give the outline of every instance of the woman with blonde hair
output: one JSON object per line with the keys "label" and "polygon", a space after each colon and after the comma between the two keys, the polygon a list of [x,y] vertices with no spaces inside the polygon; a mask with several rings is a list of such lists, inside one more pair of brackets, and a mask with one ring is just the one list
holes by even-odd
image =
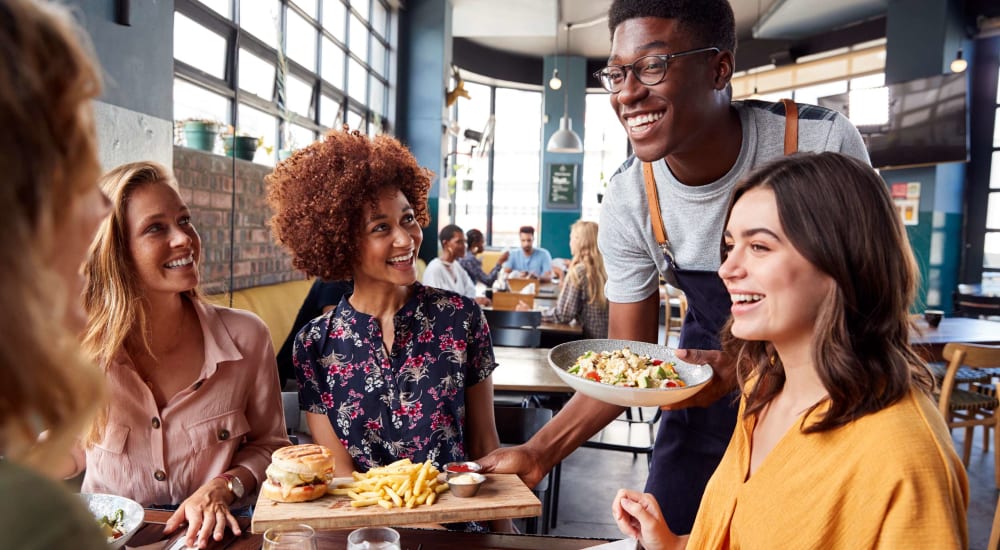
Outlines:
{"label": "woman with blonde hair", "polygon": [[608,328],[608,302],[603,290],[607,279],[603,258],[597,246],[598,224],[594,222],[579,220],[571,226],[570,243],[572,259],[560,292],[557,304],[551,312],[551,316],[560,323],[577,322],[582,328],[584,338],[607,338]]}
{"label": "woman with blonde hair", "polygon": [[[80,271],[90,241],[109,206],[96,184],[100,171],[91,102],[101,91],[99,72],[85,35],[63,8],[38,1],[0,0],[0,109],[0,168],[0,202],[5,206],[0,221],[0,268],[3,282],[0,289],[0,451],[0,548],[106,548],[106,542],[83,503],[47,476],[55,476],[59,459],[83,430],[104,395],[100,372],[83,359],[76,336],[86,322],[81,297],[84,283]],[[47,437],[38,438],[44,428]]]}
{"label": "woman with blonde hair", "polygon": [[83,490],[127,496],[146,506],[178,508],[167,524],[167,533],[188,522],[186,545],[203,547],[211,536],[220,541],[227,526],[239,535],[240,529],[229,507],[246,503],[263,481],[272,451],[287,444],[275,358],[267,328],[253,313],[206,304],[197,291],[201,242],[188,208],[177,192],[175,179],[167,168],[151,161],[121,165],[103,177],[101,185],[112,201],[113,209],[94,242],[86,272],[89,278],[85,302],[89,319],[83,347],[104,370],[112,399],[74,457],[76,472],[86,467]]}

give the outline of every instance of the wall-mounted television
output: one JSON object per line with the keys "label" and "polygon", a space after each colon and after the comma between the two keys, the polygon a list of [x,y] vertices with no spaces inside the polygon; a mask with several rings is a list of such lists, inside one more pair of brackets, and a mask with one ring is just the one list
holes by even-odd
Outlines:
{"label": "wall-mounted television", "polygon": [[885,168],[967,161],[969,153],[967,125],[967,77],[964,72],[916,79],[867,90],[860,90],[819,98],[818,103],[822,106],[843,112],[857,126],[865,141],[874,167]]}

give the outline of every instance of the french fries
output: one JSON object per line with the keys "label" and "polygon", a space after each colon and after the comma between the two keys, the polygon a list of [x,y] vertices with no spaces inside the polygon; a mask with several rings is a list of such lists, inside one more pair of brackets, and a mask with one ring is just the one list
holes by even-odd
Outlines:
{"label": "french fries", "polygon": [[378,505],[386,509],[432,505],[437,499],[439,494],[448,489],[448,484],[437,481],[439,472],[429,460],[421,464],[414,464],[408,459],[402,459],[386,466],[374,468],[365,473],[353,472],[354,482],[343,484],[329,490],[329,494],[347,496],[351,499],[351,507],[364,507]]}

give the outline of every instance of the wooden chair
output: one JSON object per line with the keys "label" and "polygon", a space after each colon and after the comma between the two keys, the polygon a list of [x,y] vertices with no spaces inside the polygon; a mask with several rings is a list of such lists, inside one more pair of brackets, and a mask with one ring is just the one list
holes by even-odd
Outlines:
{"label": "wooden chair", "polygon": [[521,293],[524,288],[531,284],[534,284],[534,295],[538,294],[541,283],[540,279],[532,278],[508,278],[506,281],[511,292],[517,293]]}
{"label": "wooden chair", "polygon": [[[495,420],[500,442],[507,445],[518,445],[526,442],[546,424],[555,415],[549,408],[494,406]],[[532,490],[542,503],[541,523],[537,522],[539,518],[527,518],[526,523],[526,531],[535,534],[547,534],[551,523],[558,503],[558,485],[561,472],[561,463],[557,463],[553,470],[540,481]]]}
{"label": "wooden chair", "polygon": [[528,309],[533,309],[535,296],[509,292],[494,292],[492,298],[492,306],[494,310],[501,310],[512,311],[517,309],[519,303],[523,303]]}
{"label": "wooden chair", "polygon": [[983,426],[987,433],[993,427],[995,450],[995,482],[1000,488],[1000,428],[1000,403],[997,398],[995,388],[993,392],[966,390],[957,388],[957,375],[962,366],[974,369],[987,369],[1000,366],[1000,346],[991,346],[956,343],[949,343],[944,348],[943,355],[948,364],[947,370],[942,382],[938,399],[939,410],[946,421],[949,429],[965,427],[965,434],[963,444],[963,464],[968,467],[971,451],[973,433],[975,426]]}
{"label": "wooden chair", "polygon": [[490,329],[493,345],[508,347],[539,347],[541,339],[541,332],[540,327],[542,316],[540,311],[521,311],[501,310],[495,309],[483,310]]}

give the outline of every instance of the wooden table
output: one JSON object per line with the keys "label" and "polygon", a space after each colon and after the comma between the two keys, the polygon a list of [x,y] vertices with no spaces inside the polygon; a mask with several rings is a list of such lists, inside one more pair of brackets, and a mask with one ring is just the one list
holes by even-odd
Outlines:
{"label": "wooden table", "polygon": [[546,333],[570,336],[582,336],[583,334],[582,326],[576,324],[562,323],[551,321],[543,321],[539,326],[539,328],[543,334]]}
{"label": "wooden table", "polygon": [[[471,549],[502,550],[531,550],[542,548],[549,550],[578,550],[593,547],[607,542],[611,539],[604,539],[504,534],[490,534],[457,532],[431,529],[395,528],[401,535],[402,550],[467,550]],[[250,534],[247,527],[239,538],[230,534],[221,542],[213,542],[208,545],[209,550],[259,550],[264,542],[262,536]],[[317,531],[316,541],[319,550],[346,549],[346,538],[352,530]],[[145,524],[139,531],[150,533],[157,531],[170,516],[171,512],[152,510],[146,510]],[[145,542],[152,543],[155,539]]]}
{"label": "wooden table", "polygon": [[943,319],[937,328],[930,328],[923,319],[916,321],[916,331],[911,330],[910,341],[913,346],[918,348],[928,361],[939,361],[944,359],[942,355],[945,344],[952,342],[995,345],[1000,343],[1000,322],[971,318],[954,317]]}
{"label": "wooden table", "polygon": [[528,348],[494,347],[494,355],[498,365],[492,376],[495,391],[507,391],[525,393],[572,393],[573,389],[559,378],[552,369],[548,362],[548,348]]}

